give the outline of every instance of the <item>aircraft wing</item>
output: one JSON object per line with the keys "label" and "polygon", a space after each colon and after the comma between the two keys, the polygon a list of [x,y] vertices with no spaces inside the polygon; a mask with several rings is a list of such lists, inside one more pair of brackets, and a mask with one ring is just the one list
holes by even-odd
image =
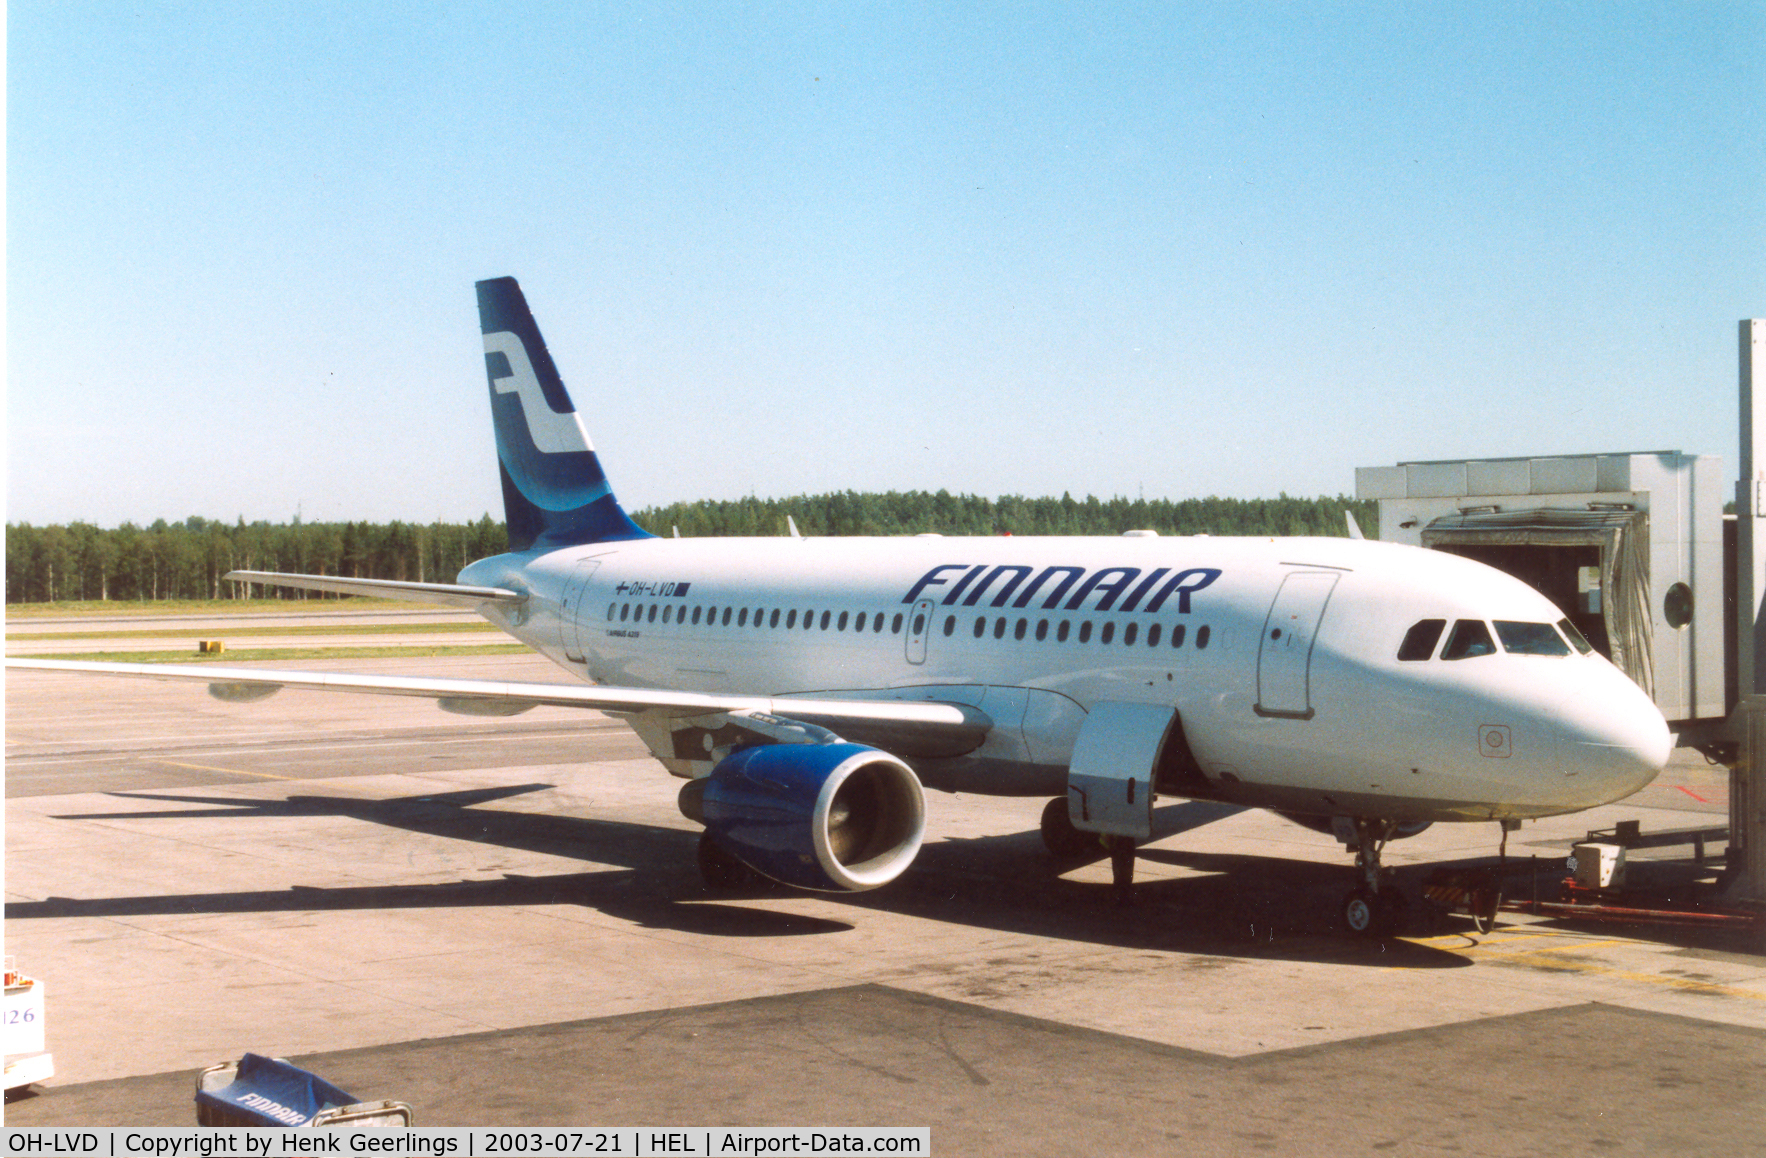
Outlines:
{"label": "aircraft wing", "polygon": [[396,599],[423,603],[476,608],[488,603],[520,603],[527,599],[526,593],[503,588],[434,583],[346,578],[341,577],[235,570],[224,574],[224,579],[272,586],[321,591],[342,594]]}
{"label": "aircraft wing", "polygon": [[251,702],[283,688],[429,698],[445,709],[463,714],[492,716],[513,715],[537,706],[575,707],[631,715],[685,718],[736,712],[757,712],[826,727],[856,741],[921,754],[959,754],[979,746],[992,726],[990,717],[970,705],[914,699],[843,699],[784,696],[750,696],[587,685],[279,670],[197,664],[146,664],[6,658],[8,669],[56,671],[204,683],[218,699]]}

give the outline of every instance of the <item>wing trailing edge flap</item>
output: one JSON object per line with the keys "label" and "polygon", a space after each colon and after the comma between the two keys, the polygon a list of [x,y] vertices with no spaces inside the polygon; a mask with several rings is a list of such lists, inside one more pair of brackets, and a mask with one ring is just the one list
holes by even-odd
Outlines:
{"label": "wing trailing edge flap", "polygon": [[[910,756],[960,755],[981,745],[992,725],[991,717],[977,708],[949,702],[885,699],[871,700],[749,696],[601,686],[278,670],[194,664],[141,664],[7,658],[8,669],[41,670],[207,683],[211,694],[228,702],[250,702],[282,688],[429,698],[453,713],[487,716],[512,715],[539,706],[574,707],[626,715],[648,743],[646,721],[660,726],[662,736],[679,731],[705,752],[703,732],[715,732],[732,714],[757,713],[835,731],[844,738]],[[651,743],[652,752],[673,751],[677,744],[670,738],[664,750]]]}
{"label": "wing trailing edge flap", "polygon": [[319,591],[338,594],[385,598],[438,605],[477,608],[486,604],[520,604],[528,598],[526,593],[509,589],[466,585],[365,579],[283,573],[236,570],[224,574],[223,579],[267,586]]}

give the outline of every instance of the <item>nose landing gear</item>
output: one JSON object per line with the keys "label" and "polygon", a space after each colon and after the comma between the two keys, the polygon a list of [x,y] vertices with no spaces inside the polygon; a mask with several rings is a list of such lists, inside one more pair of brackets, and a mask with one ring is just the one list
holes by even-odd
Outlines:
{"label": "nose landing gear", "polygon": [[1354,933],[1373,936],[1393,935],[1401,931],[1406,923],[1407,903],[1379,862],[1384,846],[1398,826],[1395,822],[1356,817],[1353,821],[1353,841],[1345,840],[1356,851],[1356,866],[1362,882],[1344,898],[1342,912],[1348,928]]}

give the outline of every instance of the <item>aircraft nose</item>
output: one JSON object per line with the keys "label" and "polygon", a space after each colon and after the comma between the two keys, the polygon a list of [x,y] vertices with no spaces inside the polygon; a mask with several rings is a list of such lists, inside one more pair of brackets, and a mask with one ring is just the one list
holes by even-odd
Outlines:
{"label": "aircraft nose", "polygon": [[1598,804],[1620,799],[1648,785],[1667,763],[1675,741],[1661,712],[1639,687],[1615,669],[1608,668],[1560,703],[1559,714],[1568,739],[1565,771],[1583,780],[1591,794],[1599,794]]}

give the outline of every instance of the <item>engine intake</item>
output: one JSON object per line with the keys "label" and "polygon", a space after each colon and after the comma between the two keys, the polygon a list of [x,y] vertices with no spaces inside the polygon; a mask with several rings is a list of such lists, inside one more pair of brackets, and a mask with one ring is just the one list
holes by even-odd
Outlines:
{"label": "engine intake", "polygon": [[845,742],[829,744],[771,744],[744,749],[720,761],[706,780],[698,808],[709,835],[720,847],[758,872],[791,886],[822,891],[865,891],[890,882],[911,864],[923,841],[925,822],[923,791],[917,777],[899,758],[877,749]]}

